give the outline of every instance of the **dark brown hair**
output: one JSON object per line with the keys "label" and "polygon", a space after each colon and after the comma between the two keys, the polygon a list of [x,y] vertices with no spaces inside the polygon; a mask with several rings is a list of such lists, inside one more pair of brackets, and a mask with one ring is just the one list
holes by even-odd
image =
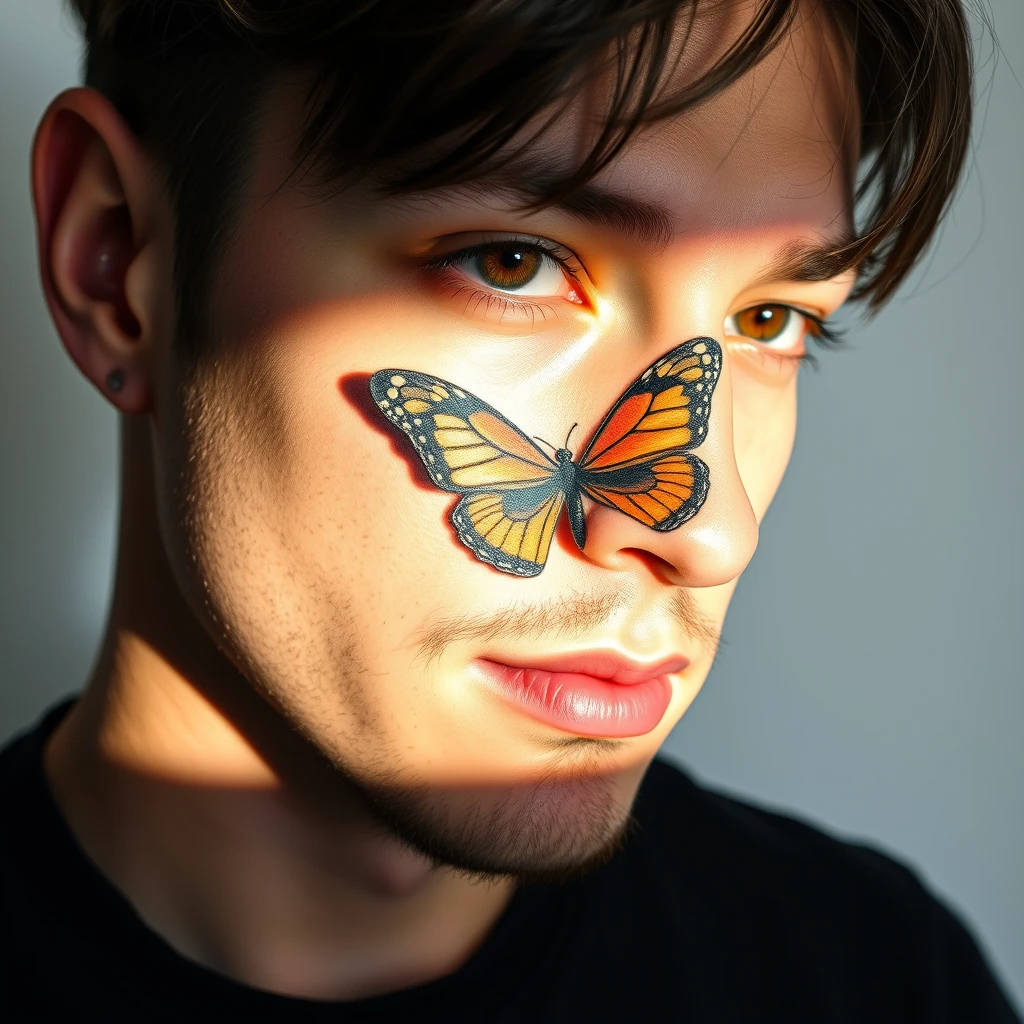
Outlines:
{"label": "dark brown hair", "polygon": [[[294,157],[321,184],[390,167],[384,188],[398,193],[475,178],[538,114],[555,108],[594,67],[611,68],[614,83],[603,132],[583,162],[545,198],[563,197],[598,173],[640,125],[677,114],[731,83],[765,56],[787,32],[801,0],[762,0],[747,30],[712,68],[670,95],[660,88],[671,65],[673,33],[715,0],[68,0],[81,17],[87,44],[83,78],[113,102],[160,165],[176,212],[175,267],[179,342],[187,353],[202,339],[207,283],[232,220],[251,154],[262,98],[278,73],[293,68],[311,72],[306,117]],[[892,295],[929,243],[960,179],[970,138],[973,70],[970,34],[960,0],[816,0],[852,44],[861,110],[862,171],[857,189],[858,238],[836,251],[823,276],[856,266],[860,277],[853,295],[875,311]]]}

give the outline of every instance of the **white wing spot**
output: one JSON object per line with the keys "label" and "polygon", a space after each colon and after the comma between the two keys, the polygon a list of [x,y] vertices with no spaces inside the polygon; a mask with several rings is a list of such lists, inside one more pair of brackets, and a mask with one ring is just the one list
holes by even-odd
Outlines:
{"label": "white wing spot", "polygon": [[399,375],[393,375],[391,378],[391,384],[396,387],[402,387],[406,382],[405,378]]}

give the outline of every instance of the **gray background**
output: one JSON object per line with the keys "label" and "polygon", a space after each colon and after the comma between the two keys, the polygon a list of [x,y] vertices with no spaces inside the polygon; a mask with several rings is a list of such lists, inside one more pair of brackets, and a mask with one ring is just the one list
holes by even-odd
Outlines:
{"label": "gray background", "polygon": [[[969,178],[930,260],[875,322],[854,329],[846,352],[821,354],[822,372],[806,371],[801,384],[801,424],[792,466],[764,526],[760,548],[737,591],[718,662],[701,694],[664,749],[708,781],[850,836],[869,840],[912,864],[969,922],[1019,1004],[1024,1002],[1024,753],[1020,737],[1024,714],[1020,640],[1024,615],[1024,562],[1021,524],[1024,352],[1021,167],[1024,160],[1024,2],[996,0],[990,5],[1003,54],[993,67],[990,39],[982,41],[976,150]],[[52,95],[77,81],[78,41],[57,0],[0,0],[0,325],[5,363],[0,378],[0,544],[0,648],[5,663],[0,692],[0,739],[32,720],[56,698],[79,688],[94,657],[110,587],[117,491],[115,415],[80,377],[61,348],[40,294],[29,190],[29,146],[35,126]]]}

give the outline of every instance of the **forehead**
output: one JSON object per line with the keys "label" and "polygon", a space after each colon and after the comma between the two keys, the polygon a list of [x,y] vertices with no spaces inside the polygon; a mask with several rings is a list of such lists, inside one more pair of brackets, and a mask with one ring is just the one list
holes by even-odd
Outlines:
{"label": "forehead", "polygon": [[[852,222],[852,199],[859,151],[860,115],[853,80],[852,52],[847,42],[817,5],[798,5],[791,25],[764,59],[734,82],[678,114],[655,120],[638,131],[593,182],[605,190],[642,199],[666,212],[665,239],[684,233],[722,235],[754,229],[793,228],[804,224],[810,233],[842,235]],[[686,39],[679,29],[669,64],[679,55],[678,67],[665,83],[665,96],[684,88],[706,71],[751,27],[756,5],[742,2],[712,6],[695,19]],[[608,82],[597,80],[575,98],[521,164],[566,169],[585,155],[603,126]]]}
{"label": "forehead", "polygon": [[[850,46],[817,3],[795,4],[794,17],[762,60],[726,87],[681,110],[642,126],[589,184],[596,191],[633,200],[655,214],[644,223],[628,225],[631,214],[611,218],[619,236],[661,247],[677,242],[705,246],[710,260],[717,246],[727,263],[738,244],[754,242],[772,252],[800,240],[834,242],[850,234],[860,127]],[[385,232],[411,212],[518,208],[538,197],[534,185],[565,177],[580,164],[605,126],[610,78],[598,76],[573,93],[555,115],[545,110],[474,181],[386,199],[369,178],[343,190],[340,197],[350,223]],[[671,97],[697,80],[754,26],[758,5],[744,0],[699,4],[693,21],[684,15],[674,37],[660,98]],[[291,146],[304,116],[305,79],[281,80],[265,112],[255,167],[255,195],[282,195],[278,190],[293,170]]]}

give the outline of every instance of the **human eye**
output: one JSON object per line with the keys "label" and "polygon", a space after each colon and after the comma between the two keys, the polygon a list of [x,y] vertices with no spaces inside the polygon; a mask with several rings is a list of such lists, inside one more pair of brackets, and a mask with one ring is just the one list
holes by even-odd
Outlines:
{"label": "human eye", "polygon": [[464,299],[466,312],[480,313],[500,319],[542,319],[557,312],[558,305],[566,302],[576,306],[584,305],[584,293],[580,283],[581,265],[571,250],[545,239],[513,237],[489,240],[428,260],[424,269],[437,276],[447,295]]}
{"label": "human eye", "polygon": [[[781,360],[794,360],[813,359],[807,351],[807,337],[814,338],[824,343],[837,343],[841,335],[824,318],[805,310],[783,303],[759,303],[745,308],[727,317],[724,326],[725,335],[748,343],[745,348],[755,350],[759,356]],[[749,345],[749,341],[756,342],[754,346]]]}

